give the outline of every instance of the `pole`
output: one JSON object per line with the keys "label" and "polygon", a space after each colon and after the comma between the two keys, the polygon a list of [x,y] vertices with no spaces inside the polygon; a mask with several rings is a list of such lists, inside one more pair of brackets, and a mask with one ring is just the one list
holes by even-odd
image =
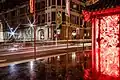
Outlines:
{"label": "pole", "polygon": [[57,32],[57,28],[58,24],[56,24],[56,47],[57,45],[57,39],[58,41],[57,36],[58,36]]}
{"label": "pole", "polygon": [[[66,37],[67,41],[67,48],[66,61],[66,71],[67,73],[68,65],[68,25],[66,23],[67,28],[66,32],[67,31]],[[65,17],[68,18],[68,16]]]}
{"label": "pole", "polygon": [[[35,23],[36,25],[36,21],[35,17],[36,19],[35,6],[35,0],[30,0],[30,13],[32,13],[34,20],[34,51],[33,55],[35,62],[36,60],[36,28]],[[30,80],[35,80],[36,78],[36,74],[34,73],[32,74],[33,78]]]}
{"label": "pole", "polygon": [[70,20],[70,16],[66,15],[66,34],[67,44],[67,48],[66,61],[66,73],[68,70],[68,57],[69,59],[68,54],[69,56],[68,51],[68,45],[69,41],[68,43],[69,36],[69,32]]}
{"label": "pole", "polygon": [[[36,60],[36,26],[35,26],[34,27],[34,60]],[[35,25],[36,24],[36,19],[35,21],[36,18],[35,5],[35,0],[33,0],[33,3],[34,7],[33,5],[34,9],[33,15],[35,23],[33,24]]]}
{"label": "pole", "polygon": [[56,37],[55,35],[56,38],[55,39],[56,43],[55,43],[57,47],[57,25],[58,27],[57,18],[58,11],[57,6],[57,0],[56,1]]}
{"label": "pole", "polygon": [[[85,31],[84,30],[86,29],[84,28],[84,19],[82,25],[83,25],[83,40],[82,41],[83,42],[83,55],[82,56],[84,56],[84,39],[85,37],[84,37],[84,33]],[[83,62],[84,62],[84,59],[83,59]],[[83,58],[84,58],[84,57]]]}
{"label": "pole", "polygon": [[68,73],[68,41],[69,31],[68,27],[70,26],[70,0],[66,0],[66,34],[67,44],[67,48],[66,61],[66,73]]}

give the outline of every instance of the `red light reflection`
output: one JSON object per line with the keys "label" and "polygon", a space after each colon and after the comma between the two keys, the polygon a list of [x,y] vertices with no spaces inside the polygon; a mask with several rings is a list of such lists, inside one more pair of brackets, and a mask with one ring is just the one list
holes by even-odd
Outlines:
{"label": "red light reflection", "polygon": [[[96,33],[95,31],[96,35],[96,39],[95,43],[96,41],[95,47],[96,45],[96,54],[95,54],[96,56],[95,61],[96,69],[99,73],[99,70],[102,74],[107,75],[114,77],[118,77],[119,75],[119,48],[117,46],[119,42],[118,37],[119,39],[118,33],[119,35],[119,24],[118,26],[119,15],[114,15],[110,16],[106,16],[100,19],[96,19],[95,21],[96,21],[95,27],[96,29]],[[100,44],[99,41],[97,40],[99,36],[100,40]]]}

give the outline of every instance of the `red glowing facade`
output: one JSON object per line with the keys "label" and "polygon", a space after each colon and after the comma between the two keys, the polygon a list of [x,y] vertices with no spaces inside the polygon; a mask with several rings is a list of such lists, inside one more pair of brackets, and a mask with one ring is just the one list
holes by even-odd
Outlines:
{"label": "red glowing facade", "polygon": [[[120,35],[119,37],[120,33],[120,14],[119,16],[120,12],[120,7],[115,7],[117,8],[112,8],[104,10],[103,10],[92,12],[87,12],[87,14],[84,13],[84,14],[86,17],[87,18],[86,14],[87,15],[89,16],[90,16],[89,21],[93,22],[92,23],[92,67],[93,75],[99,74],[98,75],[100,76],[97,76],[96,80],[105,80],[105,79],[114,80],[120,80],[120,54],[119,56],[120,52]],[[98,77],[101,77],[101,79],[100,78],[98,79]],[[89,13],[89,15],[88,14]]]}
{"label": "red glowing facade", "polygon": [[118,15],[113,15],[111,16],[106,16],[99,19],[96,19],[96,25],[95,23],[96,29],[96,33],[95,31],[96,35],[95,40],[96,60],[96,70],[101,72],[101,73],[106,75],[118,77],[119,75],[119,48],[117,46],[119,43],[119,27],[118,23],[119,17]]}

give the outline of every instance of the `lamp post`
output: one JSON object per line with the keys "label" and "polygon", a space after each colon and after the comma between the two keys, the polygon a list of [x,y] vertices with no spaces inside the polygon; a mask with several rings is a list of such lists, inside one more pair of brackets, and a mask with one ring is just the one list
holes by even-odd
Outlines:
{"label": "lamp post", "polygon": [[[36,61],[36,26],[34,26],[34,58]],[[34,21],[36,16],[35,12],[34,10]]]}
{"label": "lamp post", "polygon": [[[34,26],[35,24],[36,22],[35,18],[36,18],[35,5],[35,0],[30,0],[30,13],[33,15],[35,23],[34,22]],[[35,26],[34,27],[34,58],[36,61],[36,26]]]}
{"label": "lamp post", "polygon": [[57,36],[58,38],[57,29],[57,25],[56,27],[56,33],[55,38],[56,36],[55,40],[56,38],[56,47],[57,45],[57,39],[58,41]]}
{"label": "lamp post", "polygon": [[[69,35],[69,31],[68,27],[70,26],[70,0],[66,0],[66,33],[67,45],[67,50],[68,50],[68,41],[69,37],[68,39]],[[66,58],[66,74],[68,71],[68,51],[67,51]]]}
{"label": "lamp post", "polygon": [[30,24],[30,29],[31,33],[30,31],[31,35],[31,43],[32,41],[32,28],[35,26],[32,24]]}

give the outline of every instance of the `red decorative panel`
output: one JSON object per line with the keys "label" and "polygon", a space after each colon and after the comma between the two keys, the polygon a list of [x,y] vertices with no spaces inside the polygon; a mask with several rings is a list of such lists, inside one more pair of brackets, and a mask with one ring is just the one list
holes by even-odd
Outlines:
{"label": "red decorative panel", "polygon": [[94,24],[95,31],[94,34],[95,38],[94,36],[95,39],[92,41],[94,41],[93,44],[95,44],[94,51],[95,49],[95,57],[94,55],[95,59],[94,57],[95,69],[98,71],[96,72],[101,72],[101,74],[102,74],[114,77],[118,77],[119,75],[119,47],[116,46],[119,44],[119,38],[118,40],[119,36],[119,27],[118,23],[119,19],[119,15],[113,15],[111,16],[105,16],[101,18],[97,19],[96,17],[94,21],[95,26]]}

